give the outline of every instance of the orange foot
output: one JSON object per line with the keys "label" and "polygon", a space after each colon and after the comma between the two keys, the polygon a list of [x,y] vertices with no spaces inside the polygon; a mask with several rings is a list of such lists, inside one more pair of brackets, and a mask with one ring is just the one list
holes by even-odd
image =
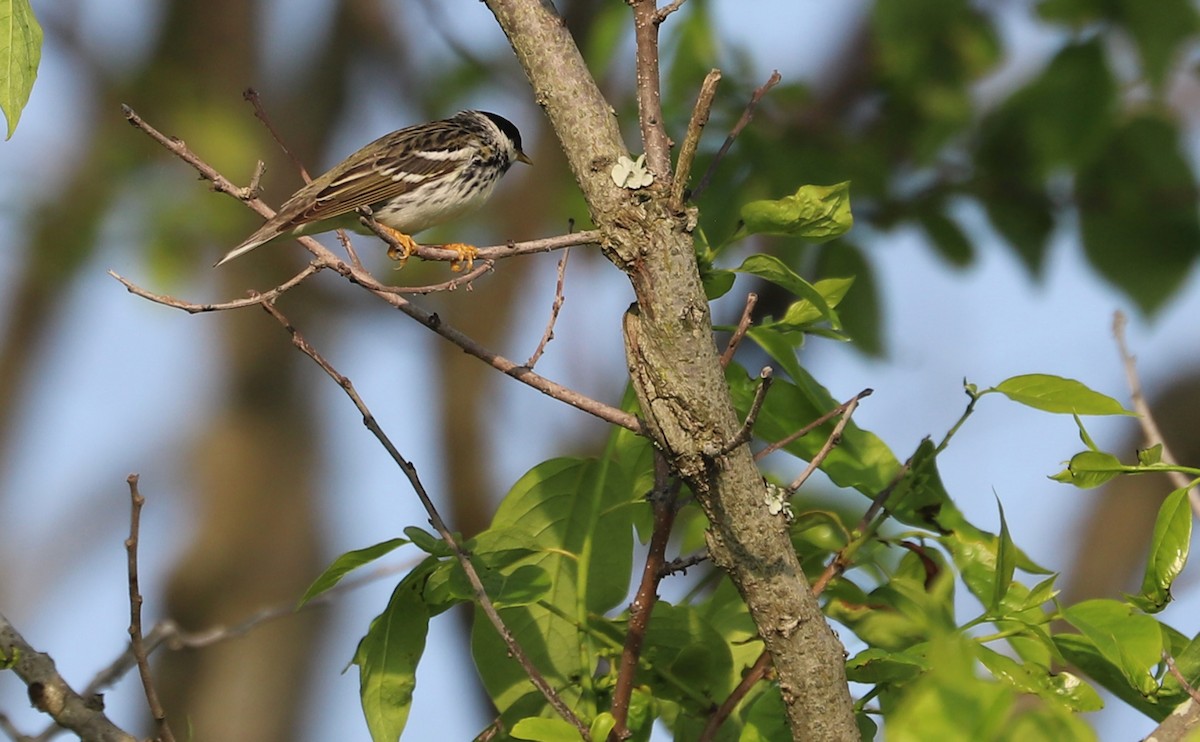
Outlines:
{"label": "orange foot", "polygon": [[451,262],[451,271],[458,272],[464,269],[464,263],[466,270],[470,271],[473,266],[473,262],[478,253],[478,249],[474,246],[463,243],[450,243],[442,246],[445,249],[453,251],[459,256]]}
{"label": "orange foot", "polygon": [[418,250],[418,245],[412,237],[406,234],[385,225],[379,224],[379,227],[397,242],[399,247],[390,244],[386,255],[391,259],[401,262],[398,268],[402,268],[408,258]]}

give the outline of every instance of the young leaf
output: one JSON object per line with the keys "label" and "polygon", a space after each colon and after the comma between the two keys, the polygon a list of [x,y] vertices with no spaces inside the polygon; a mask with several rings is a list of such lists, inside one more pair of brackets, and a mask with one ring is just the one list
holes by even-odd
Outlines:
{"label": "young leaf", "polygon": [[1138,449],[1137,454],[1139,463],[1144,466],[1153,466],[1162,462],[1162,454],[1163,446],[1161,442],[1145,449]]}
{"label": "young leaf", "polygon": [[823,242],[845,234],[853,225],[849,196],[849,181],[829,186],[806,185],[799,188],[795,194],[776,200],[764,200],[747,203],[741,208],[741,218],[750,234],[759,233],[795,236],[814,242]]}
{"label": "young leaf", "polygon": [[777,258],[763,254],[756,254],[748,257],[735,271],[752,274],[783,287],[793,294],[810,302],[821,317],[829,322],[831,327],[836,329],[841,326],[836,314],[820,291]]}
{"label": "young leaf", "polygon": [[304,594],[297,605],[297,609],[320,594],[333,587],[348,573],[353,570],[385,555],[391,551],[410,542],[406,539],[395,538],[369,547],[348,552],[338,557],[314,582]]}
{"label": "young leaf", "polygon": [[1009,533],[1002,505],[997,497],[1001,528],[998,540],[996,558],[996,566],[993,584],[992,600],[989,607],[993,612],[999,609],[1012,583],[1017,561],[1017,551]]}
{"label": "young leaf", "polygon": [[578,742],[580,734],[576,727],[561,718],[545,718],[534,717],[522,719],[514,724],[510,734],[514,739],[527,740],[534,742]]}
{"label": "young leaf", "polygon": [[449,545],[440,538],[416,526],[408,526],[402,530],[413,544],[423,551],[432,555],[442,557],[451,557],[453,553]]}
{"label": "young leaf", "polygon": [[8,121],[6,140],[12,137],[31,92],[40,61],[43,32],[34,15],[29,0],[0,0],[0,67],[4,72],[0,77],[0,109]]}
{"label": "young leaf", "polygon": [[1066,672],[1052,672],[1047,668],[1040,668],[1028,663],[1022,664],[985,646],[981,646],[977,649],[981,663],[998,679],[1008,683],[1017,691],[1036,695],[1044,699],[1059,704],[1072,711],[1098,711],[1104,706],[1100,697],[1093,688],[1076,676]]}
{"label": "young leaf", "polygon": [[1070,413],[1092,415],[1134,414],[1123,407],[1115,399],[1090,389],[1079,381],[1051,375],[1039,374],[1029,374],[1009,378],[996,386],[994,390],[1021,404],[1052,413]]}
{"label": "young leaf", "polygon": [[1069,483],[1084,489],[1097,487],[1125,472],[1132,471],[1133,467],[1124,466],[1113,454],[1089,450],[1074,455],[1065,470],[1049,478],[1064,483]]}
{"label": "young leaf", "polygon": [[1192,531],[1192,515],[1188,498],[1188,486],[1173,491],[1164,501],[1157,516],[1147,565],[1139,595],[1132,598],[1134,603],[1149,613],[1155,613],[1163,609],[1171,600],[1170,587],[1182,570],[1187,561]]}
{"label": "young leaf", "polygon": [[1129,605],[1114,600],[1099,599],[1082,602],[1064,609],[1064,618],[1087,638],[1107,661],[1119,669],[1129,685],[1140,694],[1147,697],[1152,696],[1158,685],[1149,670],[1161,660],[1162,646],[1162,634],[1158,622]]}

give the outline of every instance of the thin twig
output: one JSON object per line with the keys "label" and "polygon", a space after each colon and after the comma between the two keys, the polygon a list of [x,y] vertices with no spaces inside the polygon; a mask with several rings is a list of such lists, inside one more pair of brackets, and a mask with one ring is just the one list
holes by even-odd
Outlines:
{"label": "thin twig", "polygon": [[297,169],[305,183],[310,183],[312,179],[304,165],[285,143],[276,129],[262,104],[258,92],[252,87],[246,89],[243,93],[243,98],[253,106],[255,115],[264,125],[274,140]]}
{"label": "thin twig", "polygon": [[752,313],[759,296],[754,291],[747,294],[745,305],[737,326],[735,330],[729,339],[726,347],[720,358],[721,368],[727,368],[749,328],[752,320]]}
{"label": "thin twig", "polygon": [[[172,650],[189,649],[200,649],[241,637],[272,621],[291,617],[332,601],[363,586],[410,570],[415,562],[405,562],[378,566],[358,577],[345,579],[298,608],[292,599],[256,611],[239,621],[230,625],[218,624],[198,631],[183,631],[176,622],[168,619],[160,620],[143,639],[147,656],[164,646]],[[137,663],[131,646],[127,648],[94,676],[81,694],[85,697],[93,697],[114,685]],[[54,727],[41,734],[37,739],[48,738]]]}
{"label": "thin twig", "polygon": [[834,408],[782,439],[769,445],[754,455],[755,461],[759,461],[772,453],[783,448],[806,435],[835,417],[842,414],[852,402],[856,403],[860,400],[873,394],[873,389],[868,388],[863,390],[850,399]]}
{"label": "thin twig", "polygon": [[672,482],[668,464],[664,455],[655,451],[655,483],[649,499],[654,512],[654,527],[640,583],[630,608],[628,625],[611,706],[615,722],[608,738],[610,742],[617,742],[633,735],[627,726],[630,701],[648,625],[654,606],[665,560],[665,553],[677,511],[676,500],[679,481]]}
{"label": "thin twig", "polygon": [[743,675],[737,686],[722,703],[709,717],[697,742],[709,742],[714,739],[717,732],[726,719],[730,716],[752,687],[765,678],[772,667],[771,654],[764,649],[754,663]]}
{"label": "thin twig", "polygon": [[680,8],[687,0],[674,0],[658,10],[655,15],[654,22],[660,25],[665,21],[668,16],[680,9]]}
{"label": "thin twig", "polygon": [[861,395],[853,397],[842,411],[840,418],[829,436],[805,469],[784,491],[789,495],[795,493],[828,456],[836,445],[840,442],[842,434],[852,415],[858,405]]}
{"label": "thin twig", "polygon": [[768,91],[781,81],[781,77],[778,71],[774,71],[766,83],[755,90],[742,115],[731,131],[704,173],[696,188],[692,190],[689,199],[696,200],[708,186],[720,161],[725,157],[737,136],[752,120],[755,108]]}
{"label": "thin twig", "polygon": [[341,374],[317,351],[308,342],[281,312],[270,301],[263,301],[262,308],[284,327],[291,337],[294,346],[313,361],[341,387],[361,414],[365,426],[374,435],[409,481],[428,516],[431,524],[446,544],[450,547],[472,587],[475,599],[506,645],[509,651],[522,667],[531,681],[561,717],[576,727],[584,739],[589,739],[588,728],[552,688],[535,666],[499,615],[470,559],[444,521],[424,487],[413,464],[402,455],[378,423],[373,414],[359,395],[350,379]]}
{"label": "thin twig", "polygon": [[138,574],[138,548],[141,511],[145,501],[138,488],[139,474],[133,473],[127,479],[131,499],[130,534],[126,541],[130,619],[129,631],[133,655],[136,661],[145,696],[156,726],[158,738],[164,742],[174,742],[174,737],[166,718],[166,712],[159,699],[152,678],[147,651],[143,643],[142,622],[141,613],[143,598],[140,592]]}
{"label": "thin twig", "polygon": [[1162,655],[1164,661],[1170,674],[1175,678],[1182,688],[1196,703],[1200,703],[1200,691],[1191,685],[1187,679],[1178,668],[1174,659],[1170,654],[1164,651]]}
{"label": "thin twig", "polygon": [[135,284],[130,280],[109,269],[108,274],[123,284],[129,292],[146,299],[193,314],[210,312],[231,310],[259,304],[264,300],[273,300],[318,272],[321,268],[315,264],[309,264],[300,273],[277,287],[261,293],[256,293],[250,297],[219,303],[195,303],[169,296],[151,292]]}
{"label": "thin twig", "polygon": [[554,328],[565,299],[564,291],[565,281],[565,271],[569,255],[569,248],[563,250],[557,268],[557,279],[554,299],[552,303],[550,316],[540,341],[525,365],[532,370],[554,336]]}
{"label": "thin twig", "polygon": [[849,543],[835,554],[822,573],[812,585],[813,594],[818,597],[833,579],[844,573],[851,563],[859,548],[875,535],[884,519],[875,517],[881,512],[896,488],[908,474],[913,460],[909,458],[885,488],[875,496],[853,531],[857,536]]}
{"label": "thin twig", "polygon": [[356,251],[353,246],[348,232],[344,229],[337,229],[336,235],[340,243],[346,251],[352,265],[361,270],[365,269]]}
{"label": "thin twig", "polygon": [[[1158,427],[1149,404],[1144,396],[1136,364],[1136,357],[1131,354],[1128,347],[1125,332],[1127,320],[1123,312],[1119,311],[1114,312],[1113,333],[1125,371],[1131,395],[1131,399],[1144,435],[1149,445],[1158,444],[1162,446],[1161,458],[1164,463],[1173,464],[1177,462]],[[1190,481],[1183,472],[1172,471],[1166,473],[1176,489],[1187,487]],[[1193,488],[1188,492],[1189,502],[1195,516],[1200,517],[1200,492]]]}
{"label": "thin twig", "polygon": [[685,572],[689,568],[708,560],[709,556],[706,549],[690,556],[675,559],[663,565],[660,576],[663,577],[679,572]]}
{"label": "thin twig", "polygon": [[759,375],[760,381],[754,397],[743,424],[736,435],[725,444],[717,454],[718,456],[726,454],[751,440],[753,429],[764,402],[767,393],[773,381],[773,370],[768,366],[762,368]]}
{"label": "thin twig", "polygon": [[650,171],[660,183],[670,175],[669,139],[665,131],[662,113],[659,62],[657,0],[627,0],[633,10],[636,50],[636,86],[640,126],[647,165]]}
{"label": "thin twig", "polygon": [[[672,182],[671,207],[677,210],[682,209],[688,180],[702,133],[709,119],[718,84],[721,79],[721,70],[713,68],[707,75],[701,86],[677,160],[675,173]],[[658,12],[664,18],[663,11],[670,6],[666,6]]]}

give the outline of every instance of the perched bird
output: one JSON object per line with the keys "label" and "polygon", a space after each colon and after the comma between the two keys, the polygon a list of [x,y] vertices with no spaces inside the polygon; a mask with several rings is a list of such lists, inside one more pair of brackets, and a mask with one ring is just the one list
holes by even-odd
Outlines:
{"label": "perched bird", "polygon": [[[468,110],[447,119],[403,128],[375,140],[296,192],[262,227],[218,261],[216,267],[280,237],[315,234],[339,228],[361,229],[357,209],[368,205],[376,219],[404,248],[389,247],[388,257],[402,261],[418,248],[411,235],[469,213],[482,205],[490,196],[496,184],[515,161],[532,163],[522,151],[520,132],[510,121],[494,113]],[[460,252],[460,261],[470,262],[477,251],[472,246],[459,243],[445,246]]]}

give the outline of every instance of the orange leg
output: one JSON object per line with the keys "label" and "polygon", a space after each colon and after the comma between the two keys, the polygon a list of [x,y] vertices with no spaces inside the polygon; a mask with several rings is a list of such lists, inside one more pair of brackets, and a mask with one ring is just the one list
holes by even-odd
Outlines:
{"label": "orange leg", "polygon": [[412,237],[406,234],[385,225],[379,224],[378,226],[395,240],[401,246],[399,247],[390,244],[387,252],[389,258],[400,262],[398,268],[403,266],[407,259],[418,250],[418,245]]}
{"label": "orange leg", "polygon": [[474,246],[463,243],[451,243],[442,245],[443,249],[451,250],[457,253],[458,257],[451,262],[451,270],[457,272],[463,270],[464,264],[467,271],[471,270],[473,266],[473,262],[478,253],[478,249]]}

